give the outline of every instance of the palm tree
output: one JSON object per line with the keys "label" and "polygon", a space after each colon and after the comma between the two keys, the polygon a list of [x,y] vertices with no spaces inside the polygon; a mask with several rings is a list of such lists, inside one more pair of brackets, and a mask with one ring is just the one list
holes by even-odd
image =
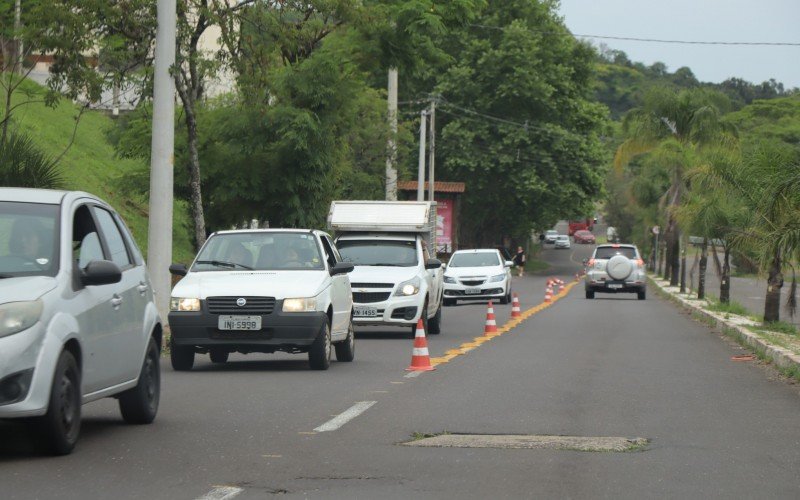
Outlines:
{"label": "palm tree", "polygon": [[57,165],[57,161],[49,157],[38,148],[29,136],[15,131],[9,131],[4,143],[0,144],[0,186],[10,187],[53,188],[61,187],[62,183],[61,173]]}
{"label": "palm tree", "polygon": [[680,233],[676,212],[688,189],[685,173],[692,165],[692,158],[697,150],[716,143],[723,137],[732,133],[731,128],[720,120],[723,111],[728,109],[727,98],[721,94],[701,89],[693,89],[678,91],[662,88],[654,88],[645,95],[643,105],[628,112],[623,121],[623,131],[626,139],[617,149],[614,161],[616,170],[621,170],[635,157],[661,149],[665,152],[670,181],[669,187],[663,197],[667,219],[665,235],[667,243],[667,266],[672,287],[679,283]]}

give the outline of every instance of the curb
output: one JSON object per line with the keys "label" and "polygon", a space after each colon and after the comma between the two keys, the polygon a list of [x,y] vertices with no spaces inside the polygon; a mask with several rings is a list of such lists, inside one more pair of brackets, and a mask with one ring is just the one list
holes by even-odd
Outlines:
{"label": "curb", "polygon": [[649,281],[663,293],[667,295],[685,309],[690,310],[708,325],[722,329],[724,333],[736,339],[741,345],[751,348],[761,357],[767,360],[782,370],[788,375],[800,381],[800,355],[796,354],[791,350],[769,343],[747,327],[759,324],[749,319],[733,315],[727,318],[721,314],[705,310],[702,306],[707,301],[688,298],[686,295],[675,291],[675,287],[668,286],[667,282],[659,280],[648,274]]}

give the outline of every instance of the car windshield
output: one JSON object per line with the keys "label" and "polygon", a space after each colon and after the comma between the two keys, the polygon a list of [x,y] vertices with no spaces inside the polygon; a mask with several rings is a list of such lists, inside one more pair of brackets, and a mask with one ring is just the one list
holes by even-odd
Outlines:
{"label": "car windshield", "polygon": [[630,259],[636,258],[636,252],[634,248],[630,247],[599,247],[596,251],[594,259],[609,259],[617,255],[623,255]]}
{"label": "car windshield", "polygon": [[412,267],[418,265],[416,241],[366,240],[338,240],[337,245],[344,262],[348,262],[355,265],[370,266]]}
{"label": "car windshield", "polygon": [[497,266],[501,264],[496,253],[492,252],[477,252],[475,253],[457,253],[453,255],[449,263],[448,267],[480,267]]}
{"label": "car windshield", "polygon": [[225,233],[212,236],[198,255],[191,271],[259,270],[323,270],[324,266],[315,237],[312,233],[283,232],[242,232],[238,233]]}
{"label": "car windshield", "polygon": [[0,202],[0,278],[23,276],[55,276],[58,271],[59,226],[58,221],[59,205],[18,202]]}
{"label": "car windshield", "polygon": [[546,233],[546,235],[557,235],[557,231],[553,230],[548,230]]}
{"label": "car windshield", "polygon": [[556,238],[559,240],[566,241],[568,241],[568,236],[564,235],[560,235]]}

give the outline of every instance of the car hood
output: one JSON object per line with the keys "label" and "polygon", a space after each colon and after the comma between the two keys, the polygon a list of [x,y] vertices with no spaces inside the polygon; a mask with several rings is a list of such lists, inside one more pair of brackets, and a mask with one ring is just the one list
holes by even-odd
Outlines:
{"label": "car hood", "polygon": [[448,267],[444,275],[457,278],[466,277],[486,277],[493,276],[505,273],[505,268],[502,266],[482,266],[478,267]]}
{"label": "car hood", "polygon": [[38,299],[48,292],[56,288],[57,282],[55,278],[43,276],[23,276],[0,279],[0,304],[23,301],[29,301]]}
{"label": "car hood", "polygon": [[216,296],[261,296],[274,297],[279,300],[286,298],[305,297],[315,297],[328,285],[329,275],[327,271],[320,270],[308,271],[302,271],[226,271],[198,272],[190,273],[185,277],[174,287],[171,295],[175,297],[198,298],[203,299]]}
{"label": "car hood", "polygon": [[390,283],[394,285],[411,279],[417,276],[418,270],[417,266],[411,267],[368,266],[355,266],[354,270],[348,274],[351,284],[364,283]]}

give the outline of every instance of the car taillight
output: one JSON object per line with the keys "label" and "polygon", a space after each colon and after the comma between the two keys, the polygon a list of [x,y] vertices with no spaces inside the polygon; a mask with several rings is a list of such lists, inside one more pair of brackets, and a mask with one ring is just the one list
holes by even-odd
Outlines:
{"label": "car taillight", "polygon": [[644,267],[644,263],[643,259],[640,258],[636,260],[637,264],[641,267]]}
{"label": "car taillight", "polygon": [[587,262],[587,266],[589,267],[593,267],[595,264],[595,259],[591,259]]}

